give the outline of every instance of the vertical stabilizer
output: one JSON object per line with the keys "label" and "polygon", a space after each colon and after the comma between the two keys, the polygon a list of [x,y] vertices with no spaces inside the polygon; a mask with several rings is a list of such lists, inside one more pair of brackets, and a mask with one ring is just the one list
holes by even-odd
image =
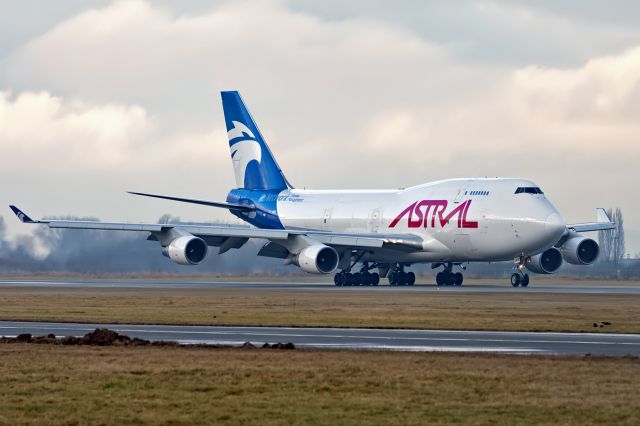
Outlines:
{"label": "vertical stabilizer", "polygon": [[291,188],[261,134],[251,115],[247,109],[238,91],[225,91],[221,93],[226,125],[237,187],[252,190],[282,190]]}

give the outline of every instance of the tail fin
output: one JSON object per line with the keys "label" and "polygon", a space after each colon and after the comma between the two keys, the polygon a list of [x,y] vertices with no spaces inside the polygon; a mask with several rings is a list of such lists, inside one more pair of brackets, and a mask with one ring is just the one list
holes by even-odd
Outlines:
{"label": "tail fin", "polygon": [[283,190],[291,187],[282,172],[245,105],[238,91],[225,91],[221,93],[226,125],[236,181],[238,188],[257,190]]}

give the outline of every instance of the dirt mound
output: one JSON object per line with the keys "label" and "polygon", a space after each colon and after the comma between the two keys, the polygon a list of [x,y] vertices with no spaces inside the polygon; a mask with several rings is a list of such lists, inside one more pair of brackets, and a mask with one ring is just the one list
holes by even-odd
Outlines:
{"label": "dirt mound", "polygon": [[106,346],[114,344],[114,342],[119,341],[123,342],[129,340],[128,336],[121,335],[115,331],[105,328],[97,328],[92,332],[88,333],[81,339],[80,343],[85,344],[102,346]]}
{"label": "dirt mound", "polygon": [[4,337],[0,338],[0,343],[26,343],[49,344],[76,345],[85,345],[108,346],[114,345],[129,346],[142,346],[152,344],[147,340],[136,338],[132,338],[128,336],[120,334],[112,330],[104,328],[98,328],[82,337],[68,336],[58,338],[53,334],[49,334],[45,336],[33,336],[27,332],[14,337]]}
{"label": "dirt mound", "polygon": [[110,346],[111,345],[134,345],[138,346],[151,344],[148,340],[139,339],[120,334],[112,330],[105,328],[98,328],[92,332],[88,333],[83,337],[80,340],[78,344],[85,345]]}
{"label": "dirt mound", "polygon": [[294,344],[290,342],[286,343],[282,343],[278,342],[280,343],[268,344],[270,343],[265,343],[262,347],[262,348],[275,349],[281,349],[290,350],[295,349],[295,345]]}

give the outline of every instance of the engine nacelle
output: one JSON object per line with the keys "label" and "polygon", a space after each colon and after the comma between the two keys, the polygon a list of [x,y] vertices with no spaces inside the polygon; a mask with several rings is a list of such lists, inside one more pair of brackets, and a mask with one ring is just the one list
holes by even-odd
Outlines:
{"label": "engine nacelle", "polygon": [[339,262],[339,256],[335,249],[332,248],[323,244],[315,244],[305,248],[296,256],[295,263],[303,270],[310,273],[319,274],[329,274],[336,270]]}
{"label": "engine nacelle", "polygon": [[544,252],[528,258],[525,264],[526,268],[533,272],[543,274],[551,274],[559,269],[563,262],[563,257],[559,249],[552,247]]}
{"label": "engine nacelle", "polygon": [[163,249],[163,254],[175,262],[182,265],[197,265],[201,263],[207,255],[208,247],[205,241],[200,238],[193,236],[181,236],[171,241],[170,244]]}
{"label": "engine nacelle", "polygon": [[599,246],[597,242],[592,239],[580,236],[576,236],[565,241],[560,248],[563,257],[568,263],[576,265],[590,265],[599,257]]}

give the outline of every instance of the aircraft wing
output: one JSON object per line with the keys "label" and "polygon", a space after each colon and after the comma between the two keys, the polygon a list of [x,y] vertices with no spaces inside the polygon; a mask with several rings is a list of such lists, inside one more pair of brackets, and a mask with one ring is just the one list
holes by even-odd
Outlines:
{"label": "aircraft wing", "polygon": [[201,238],[209,245],[219,247],[221,254],[231,248],[239,248],[249,239],[254,238],[265,239],[275,243],[282,242],[297,236],[306,236],[326,245],[337,247],[349,247],[353,249],[363,249],[388,248],[403,251],[422,250],[422,238],[412,235],[386,234],[355,234],[326,232],[314,230],[296,229],[263,229],[251,227],[218,225],[175,224],[168,223],[164,224],[131,223],[91,221],[61,220],[34,220],[13,205],[9,207],[23,223],[38,224],[46,225],[53,229],[78,229],[150,232],[149,240],[157,240],[159,235],[174,229],[180,230]]}
{"label": "aircraft wing", "polygon": [[615,223],[611,221],[605,210],[602,208],[597,208],[596,211],[597,217],[597,221],[593,222],[567,225],[567,229],[577,232],[586,232],[606,230],[615,229]]}

